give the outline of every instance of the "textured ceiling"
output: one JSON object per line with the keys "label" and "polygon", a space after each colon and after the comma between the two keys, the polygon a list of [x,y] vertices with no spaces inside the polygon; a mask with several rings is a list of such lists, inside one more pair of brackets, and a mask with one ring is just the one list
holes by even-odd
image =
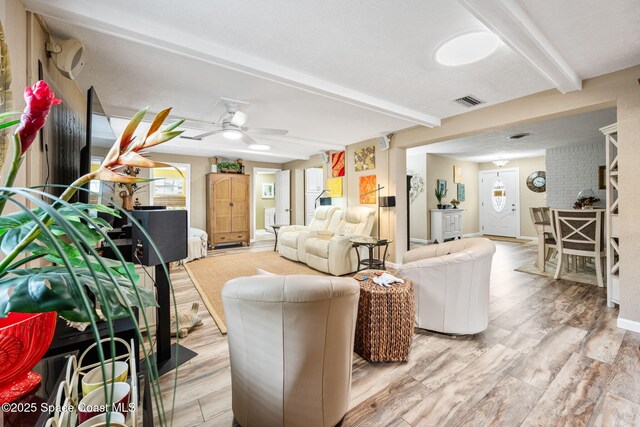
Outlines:
{"label": "textured ceiling", "polygon": [[640,0],[613,0],[609,1],[597,0],[526,0],[522,2],[525,10],[568,62],[583,79],[589,78],[637,65],[640,61]]}
{"label": "textured ceiling", "polygon": [[[421,123],[411,118],[421,116],[439,119],[469,111],[451,100],[470,94],[488,102],[479,108],[555,87],[530,62],[505,44],[487,58],[473,64],[456,67],[441,66],[432,58],[438,45],[461,31],[484,26],[455,0],[406,0],[400,3],[383,0],[270,1],[150,0],[97,2],[88,0],[24,0],[26,7],[42,14],[53,35],[59,40],[71,37],[84,41],[87,51],[86,66],[78,81],[82,89],[95,86],[108,113],[123,117],[142,105],[149,105],[152,112],[172,104],[176,116],[204,122],[214,122],[221,113],[213,108],[219,96],[249,101],[247,126],[290,129],[288,137],[277,139],[254,136],[257,141],[274,146],[268,155],[275,161],[304,158],[323,150],[332,149]],[[639,0],[617,0],[613,3],[591,0],[487,0],[519,3],[556,50],[583,79],[640,63],[640,14],[636,12]],[[215,155],[217,147],[235,147],[218,136],[207,140],[207,144],[162,147],[205,156]],[[206,129],[206,125],[189,123],[192,128]]]}
{"label": "textured ceiling", "polygon": [[[604,136],[598,129],[616,122],[616,108],[602,110],[555,119],[528,125],[446,141],[409,149],[407,152],[408,156],[426,153],[440,154],[462,160],[478,162],[487,162],[499,159],[513,159],[546,155],[544,150],[561,146],[604,142]],[[511,140],[507,137],[518,133],[531,133],[527,137],[517,140]]]}

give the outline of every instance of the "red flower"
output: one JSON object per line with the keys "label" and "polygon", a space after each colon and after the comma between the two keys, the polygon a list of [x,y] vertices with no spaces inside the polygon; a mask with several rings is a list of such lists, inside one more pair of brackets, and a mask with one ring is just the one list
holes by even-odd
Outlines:
{"label": "red flower", "polygon": [[55,95],[46,82],[39,81],[31,87],[26,87],[24,93],[24,98],[26,102],[26,107],[22,115],[20,124],[16,132],[19,134],[21,145],[21,154],[24,154],[34,140],[37,133],[44,125],[52,104],[57,104],[62,103],[60,99],[55,98]]}

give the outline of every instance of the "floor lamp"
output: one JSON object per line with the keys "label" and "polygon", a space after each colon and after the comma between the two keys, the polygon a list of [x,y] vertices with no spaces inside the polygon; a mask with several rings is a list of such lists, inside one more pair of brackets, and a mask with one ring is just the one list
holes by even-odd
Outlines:
{"label": "floor lamp", "polygon": [[[377,202],[377,237],[380,241],[380,207],[392,207],[396,206],[395,196],[379,196]],[[385,187],[378,185],[377,188],[367,193],[361,194],[361,196],[365,196],[369,194],[381,192],[379,191],[385,188]],[[380,255],[380,249],[378,246],[378,258]]]}
{"label": "floor lamp", "polygon": [[[378,239],[380,239],[380,208],[383,207],[395,207],[396,205],[396,197],[394,196],[380,196],[378,199]],[[380,249],[378,246],[378,257],[380,257]]]}

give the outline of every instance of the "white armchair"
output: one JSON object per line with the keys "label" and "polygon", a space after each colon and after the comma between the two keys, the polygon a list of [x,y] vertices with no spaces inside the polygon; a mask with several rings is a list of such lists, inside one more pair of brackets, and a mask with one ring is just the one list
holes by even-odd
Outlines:
{"label": "white armchair", "polygon": [[232,407],[235,418],[242,427],[261,426],[333,426],[339,423],[349,407],[354,339],[359,293],[359,286],[354,279],[317,276],[292,276],[262,275],[234,279],[226,283],[222,291],[222,299],[227,320],[232,390]]}
{"label": "white armchair", "polygon": [[357,255],[350,240],[355,236],[369,236],[373,228],[374,216],[374,209],[366,207],[351,207],[344,211],[334,232],[331,228],[310,233],[306,240],[305,247],[307,265],[317,270],[339,276],[357,271]]}
{"label": "white armchair", "polygon": [[396,273],[413,281],[416,305],[416,319],[417,327],[434,331],[452,334],[474,334],[484,331],[488,325],[490,276],[493,255],[495,251],[495,244],[486,238],[469,238],[431,245],[407,252],[403,258],[403,265]]}
{"label": "white armchair", "polygon": [[320,206],[314,211],[314,216],[310,224],[306,226],[295,225],[282,227],[279,231],[278,236],[278,251],[280,255],[292,260],[306,262],[306,257],[304,249],[305,242],[308,236],[312,231],[325,230],[329,227],[331,220],[334,215],[339,214],[339,208],[334,206]]}

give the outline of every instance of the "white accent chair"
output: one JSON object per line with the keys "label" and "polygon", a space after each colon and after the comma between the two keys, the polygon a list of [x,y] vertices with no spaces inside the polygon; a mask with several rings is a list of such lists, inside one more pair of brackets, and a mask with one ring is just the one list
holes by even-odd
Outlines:
{"label": "white accent chair", "polygon": [[474,334],[484,331],[488,325],[490,275],[495,246],[493,242],[485,238],[469,238],[431,245],[407,252],[403,258],[403,265],[396,273],[413,281],[416,305],[416,323],[419,328],[450,334]]}
{"label": "white accent chair", "polygon": [[334,214],[339,213],[339,208],[334,206],[320,206],[314,211],[314,216],[310,224],[306,226],[295,225],[282,227],[279,231],[278,236],[278,251],[280,255],[292,260],[306,262],[306,254],[304,250],[304,245],[308,236],[312,231],[323,230],[327,229]]}
{"label": "white accent chair", "polygon": [[366,207],[350,207],[343,211],[340,221],[334,231],[331,226],[326,230],[313,232],[308,236],[305,244],[306,260],[307,265],[317,270],[337,276],[355,272],[357,268],[357,256],[350,239],[356,236],[369,236],[372,230],[374,221],[374,209]]}
{"label": "white accent chair", "polygon": [[355,279],[317,276],[293,276],[261,275],[234,279],[226,283],[222,291],[222,298],[227,322],[232,384],[232,407],[235,418],[242,427],[263,426],[333,426],[339,423],[349,407],[354,337],[359,295],[359,286]]}

